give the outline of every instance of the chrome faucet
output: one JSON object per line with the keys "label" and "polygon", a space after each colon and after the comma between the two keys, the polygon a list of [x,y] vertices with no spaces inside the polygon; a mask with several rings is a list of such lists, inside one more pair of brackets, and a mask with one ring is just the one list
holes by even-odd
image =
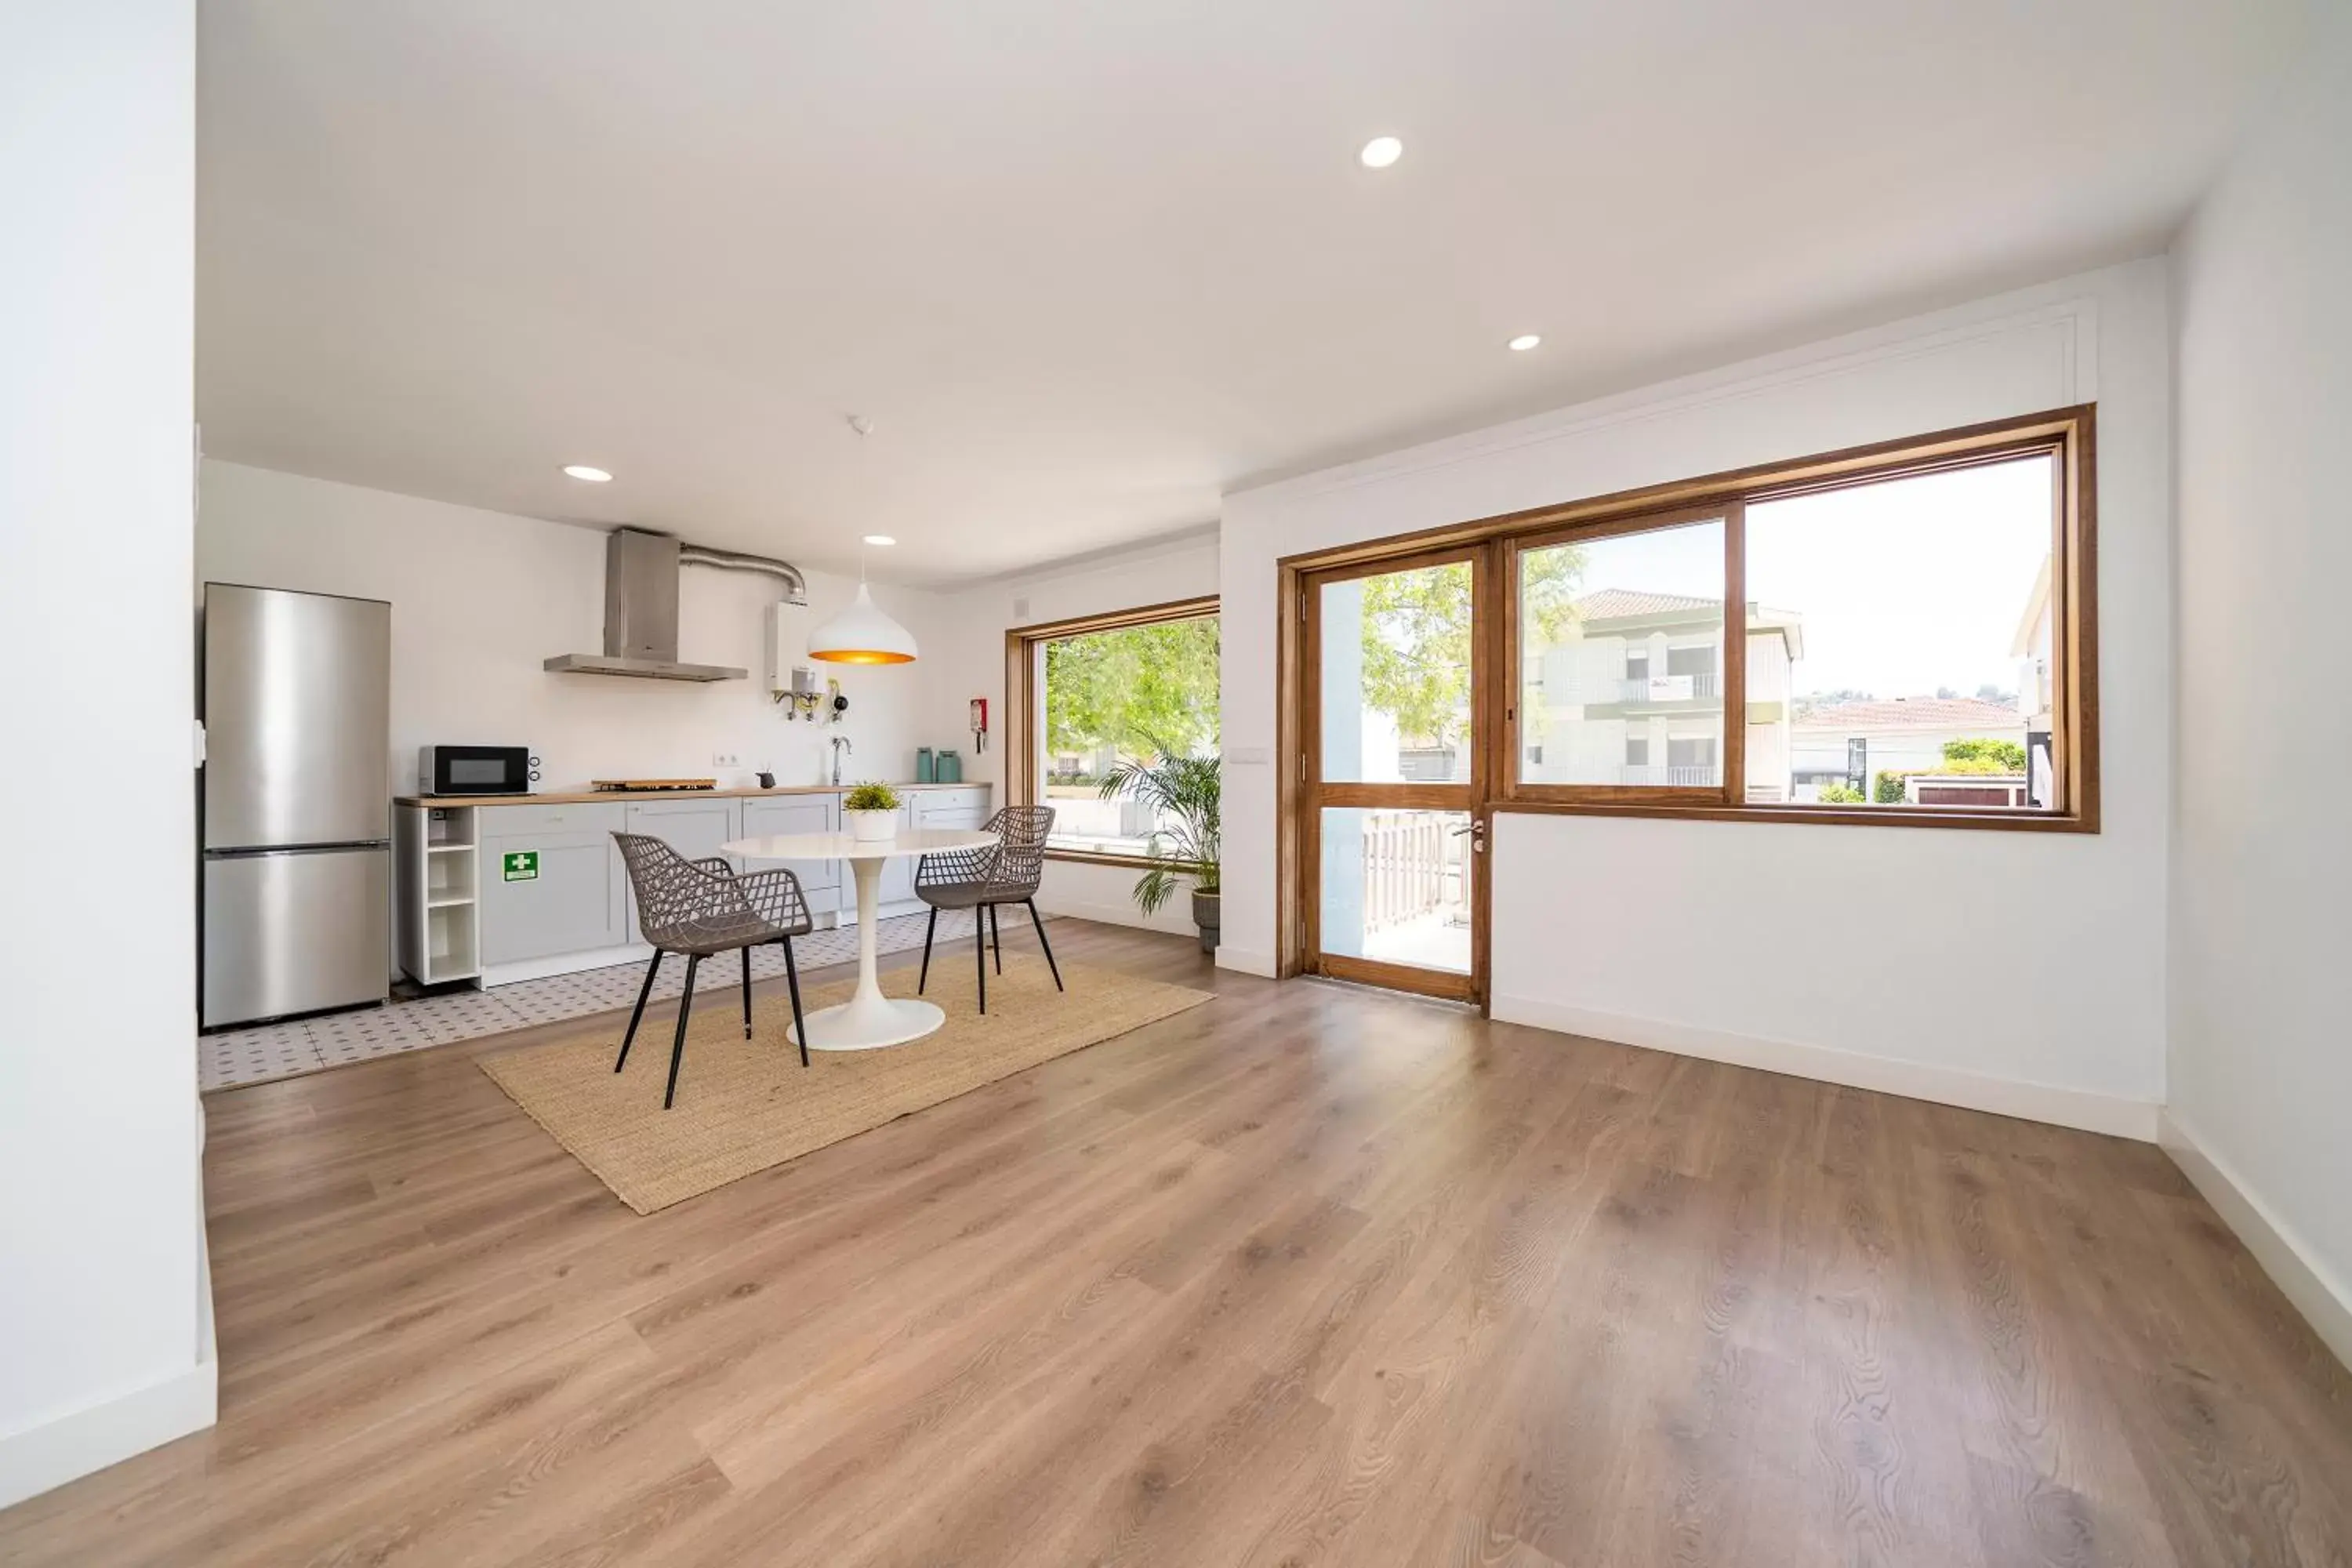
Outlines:
{"label": "chrome faucet", "polygon": [[854,751],[848,737],[836,735],[829,738],[832,750],[832,784],[838,785],[842,784],[842,758],[844,753]]}

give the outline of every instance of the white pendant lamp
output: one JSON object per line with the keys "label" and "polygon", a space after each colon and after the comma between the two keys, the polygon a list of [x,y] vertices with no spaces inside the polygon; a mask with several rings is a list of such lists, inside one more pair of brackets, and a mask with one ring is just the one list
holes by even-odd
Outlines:
{"label": "white pendant lamp", "polygon": [[[859,587],[852,603],[811,633],[808,647],[812,660],[856,665],[891,665],[913,662],[917,657],[917,643],[911,633],[874,605],[866,578],[866,547],[887,547],[896,541],[881,534],[867,534],[861,539]],[[848,424],[862,440],[871,429],[871,421],[854,416]]]}
{"label": "white pendant lamp", "polygon": [[875,605],[862,574],[854,602],[811,634],[808,657],[819,661],[863,665],[887,665],[912,662],[917,657],[917,643],[910,633]]}

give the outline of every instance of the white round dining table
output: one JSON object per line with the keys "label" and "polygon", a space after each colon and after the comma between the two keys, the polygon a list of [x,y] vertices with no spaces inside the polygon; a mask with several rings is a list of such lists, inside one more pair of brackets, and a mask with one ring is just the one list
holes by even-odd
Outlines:
{"label": "white round dining table", "polygon": [[907,829],[886,840],[861,841],[845,833],[772,835],[730,841],[720,847],[728,854],[761,861],[847,861],[852,869],[856,890],[858,938],[858,979],[850,1001],[806,1015],[807,1046],[814,1050],[845,1051],[871,1049],[908,1043],[934,1032],[945,1022],[942,1009],[926,1001],[887,997],[879,988],[877,967],[877,919],[880,869],[887,858],[984,847],[998,842],[994,834],[969,829]]}

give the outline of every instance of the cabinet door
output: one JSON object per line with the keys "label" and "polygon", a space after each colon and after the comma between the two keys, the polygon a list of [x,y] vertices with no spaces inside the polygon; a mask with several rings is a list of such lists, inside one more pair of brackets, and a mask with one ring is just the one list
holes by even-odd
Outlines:
{"label": "cabinet door", "polygon": [[[486,965],[622,946],[630,943],[625,871],[611,834],[625,823],[620,805],[556,808],[481,808],[478,871],[481,960]],[[509,865],[515,855],[536,858]]]}
{"label": "cabinet door", "polygon": [[688,860],[724,855],[722,845],[741,836],[740,803],[734,798],[699,798],[676,801],[634,801],[626,804],[627,831],[662,839]]}
{"label": "cabinet door", "polygon": [[[829,833],[839,831],[836,795],[803,795],[773,798],[747,798],[742,802],[744,837],[775,835]],[[796,873],[813,914],[828,914],[840,908],[845,896],[842,889],[843,868],[839,860],[781,862]],[[751,862],[751,870],[779,862]]]}

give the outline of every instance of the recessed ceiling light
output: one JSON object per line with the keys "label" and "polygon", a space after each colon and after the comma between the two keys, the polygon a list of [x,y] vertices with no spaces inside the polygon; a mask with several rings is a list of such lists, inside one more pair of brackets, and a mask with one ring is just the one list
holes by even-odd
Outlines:
{"label": "recessed ceiling light", "polygon": [[1383,169],[1394,164],[1402,155],[1403,145],[1399,138],[1385,135],[1377,137],[1367,142],[1360,152],[1360,162],[1368,168]]}
{"label": "recessed ceiling light", "polygon": [[567,465],[562,471],[566,475],[576,479],[596,483],[609,482],[613,478],[611,473],[601,468],[586,465]]}
{"label": "recessed ceiling light", "polygon": [[894,536],[883,534],[869,534],[863,537],[862,542],[868,546],[887,547],[895,545],[897,542]]}
{"label": "recessed ceiling light", "polygon": [[1516,352],[1526,352],[1538,347],[1542,341],[1539,335],[1530,333],[1519,335],[1508,341],[1507,348]]}

